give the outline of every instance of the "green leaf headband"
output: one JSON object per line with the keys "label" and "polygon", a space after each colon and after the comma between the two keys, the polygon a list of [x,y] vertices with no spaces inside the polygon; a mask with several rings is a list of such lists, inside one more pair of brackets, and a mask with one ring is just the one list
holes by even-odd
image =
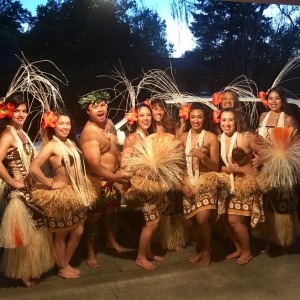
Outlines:
{"label": "green leaf headband", "polygon": [[99,102],[104,101],[106,102],[110,100],[110,96],[108,92],[101,90],[99,91],[93,91],[81,97],[80,97],[78,102],[82,109],[84,109],[90,104],[94,104]]}

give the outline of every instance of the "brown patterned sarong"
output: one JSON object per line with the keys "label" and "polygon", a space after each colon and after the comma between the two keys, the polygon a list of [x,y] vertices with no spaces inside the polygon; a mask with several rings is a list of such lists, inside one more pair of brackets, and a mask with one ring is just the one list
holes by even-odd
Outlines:
{"label": "brown patterned sarong", "polygon": [[149,225],[155,224],[159,222],[160,218],[161,215],[166,208],[168,204],[168,200],[165,194],[161,195],[159,195],[146,198],[148,199],[142,203],[141,206],[145,221]]}
{"label": "brown patterned sarong", "polygon": [[202,194],[198,195],[194,198],[189,199],[185,197],[183,199],[183,211],[186,219],[189,219],[196,215],[200,211],[216,209],[216,197],[213,193],[209,192],[203,192]]}

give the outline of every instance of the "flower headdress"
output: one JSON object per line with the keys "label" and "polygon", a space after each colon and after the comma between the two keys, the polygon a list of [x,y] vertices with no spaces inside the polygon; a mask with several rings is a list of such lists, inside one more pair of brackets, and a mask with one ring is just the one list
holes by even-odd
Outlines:
{"label": "flower headdress", "polygon": [[191,105],[184,103],[186,104],[182,104],[180,109],[179,112],[179,117],[186,121],[188,120],[189,114],[191,107]]}
{"label": "flower headdress", "polygon": [[262,102],[262,104],[266,107],[268,107],[267,95],[266,94],[264,91],[260,91],[257,96]]}
{"label": "flower headdress", "polygon": [[8,104],[2,103],[0,103],[0,119],[5,118],[5,117],[12,118],[13,116],[13,114],[15,107],[12,103],[6,103]]}
{"label": "flower headdress", "polygon": [[130,111],[131,112],[125,113],[125,119],[126,119],[128,124],[131,125],[135,123],[138,119],[138,111],[133,108],[131,108]]}
{"label": "flower headdress", "polygon": [[84,109],[90,104],[94,104],[102,101],[107,102],[110,100],[110,94],[107,92],[103,90],[95,90],[97,91],[93,91],[85,95],[80,97],[78,102],[80,105],[82,109]]}
{"label": "flower headdress", "polygon": [[220,106],[218,105],[222,104],[223,100],[223,92],[215,92],[213,95],[212,104],[216,105],[214,106]]}
{"label": "flower headdress", "polygon": [[57,124],[57,120],[58,118],[53,111],[49,111],[49,112],[44,113],[42,117],[42,128],[44,128],[44,129],[48,127],[55,128]]}

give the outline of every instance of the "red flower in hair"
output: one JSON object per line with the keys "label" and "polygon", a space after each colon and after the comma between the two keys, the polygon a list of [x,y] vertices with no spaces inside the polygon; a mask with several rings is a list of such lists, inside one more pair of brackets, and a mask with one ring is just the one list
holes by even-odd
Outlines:
{"label": "red flower in hair", "polygon": [[213,94],[212,104],[214,104],[216,106],[220,105],[223,101],[223,93],[221,92],[217,92]]}
{"label": "red flower in hair", "polygon": [[182,104],[180,109],[179,112],[179,117],[185,120],[186,121],[188,120],[188,116],[190,111],[191,105],[186,104]]}
{"label": "red flower in hair", "polygon": [[44,113],[42,119],[42,128],[46,128],[48,127],[55,128],[57,123],[57,117],[54,112],[50,111],[51,112]]}
{"label": "red flower in hair", "polygon": [[268,103],[266,95],[267,94],[263,91],[261,91],[259,92],[257,97],[261,100],[263,105],[266,107],[268,107]]}
{"label": "red flower in hair", "polygon": [[128,124],[131,125],[138,120],[138,111],[137,111],[133,108],[131,108],[130,111],[131,112],[125,113],[125,117],[127,121]]}
{"label": "red flower in hair", "polygon": [[221,111],[219,110],[217,111],[213,111],[213,122],[216,123],[220,123],[220,115]]}
{"label": "red flower in hair", "polygon": [[13,117],[13,115],[15,107],[12,103],[6,103],[8,104],[1,103],[0,106],[0,117],[1,119],[6,117],[11,118]]}
{"label": "red flower in hair", "polygon": [[152,111],[153,105],[152,107],[151,103],[149,99],[147,99],[143,101],[143,103],[149,106]]}

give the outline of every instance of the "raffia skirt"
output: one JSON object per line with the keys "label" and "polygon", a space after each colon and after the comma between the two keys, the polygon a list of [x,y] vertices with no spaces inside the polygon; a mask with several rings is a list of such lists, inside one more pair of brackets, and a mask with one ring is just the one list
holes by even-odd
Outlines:
{"label": "raffia skirt", "polygon": [[9,194],[9,201],[4,214],[1,226],[0,239],[0,243],[5,249],[1,264],[1,268],[6,276],[14,279],[33,278],[38,278],[44,273],[50,270],[55,265],[55,259],[52,244],[52,237],[47,228],[43,227],[36,228],[28,208],[25,203],[24,195],[24,191],[14,191]]}

